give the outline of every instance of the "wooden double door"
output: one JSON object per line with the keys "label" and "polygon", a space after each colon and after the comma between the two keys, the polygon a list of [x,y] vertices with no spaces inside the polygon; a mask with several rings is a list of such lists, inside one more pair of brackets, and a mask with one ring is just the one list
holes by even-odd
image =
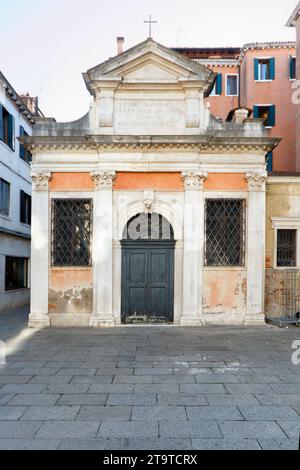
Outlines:
{"label": "wooden double door", "polygon": [[133,315],[163,318],[168,323],[173,321],[174,307],[174,257],[175,241],[144,241],[122,241],[122,314],[123,320]]}

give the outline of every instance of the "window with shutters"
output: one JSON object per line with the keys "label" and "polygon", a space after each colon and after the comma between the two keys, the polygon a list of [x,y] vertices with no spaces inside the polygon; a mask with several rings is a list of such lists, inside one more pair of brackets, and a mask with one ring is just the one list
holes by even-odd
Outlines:
{"label": "window with shutters", "polygon": [[0,107],[0,140],[2,140],[10,149],[14,151],[15,149],[15,123],[14,118],[1,104]]}
{"label": "window with shutters", "polygon": [[214,87],[210,95],[211,96],[218,96],[222,95],[222,84],[223,78],[222,73],[218,73],[216,78],[215,81]]}
{"label": "window with shutters", "polygon": [[277,229],[277,267],[296,267],[297,263],[297,230],[293,229]]}
{"label": "window with shutters", "polygon": [[0,215],[9,216],[10,212],[10,183],[1,178],[0,179]]}
{"label": "window with shutters", "polygon": [[92,201],[87,199],[56,199],[52,201],[52,219],[51,262],[52,266],[63,267],[79,267],[91,265],[91,247],[92,225]]}
{"label": "window with shutters", "polygon": [[255,70],[255,80],[258,81],[270,81],[275,79],[275,58],[258,58],[254,60]]}
{"label": "window with shutters", "polygon": [[275,127],[276,123],[276,110],[275,105],[255,105],[254,108],[253,113],[253,117],[256,118],[263,119],[264,121],[264,125],[269,128],[274,127]]}
{"label": "window with shutters", "polygon": [[226,75],[226,95],[229,96],[238,96],[238,75],[236,74]]}
{"label": "window with shutters", "polygon": [[245,201],[238,199],[206,199],[205,216],[205,266],[244,266],[245,262]]}
{"label": "window with shutters", "polygon": [[5,291],[9,291],[28,288],[28,258],[10,257],[6,257],[5,268]]}
{"label": "window with shutters", "polygon": [[296,57],[290,57],[290,80],[296,80]]}
{"label": "window with shutters", "polygon": [[27,194],[23,191],[20,191],[20,222],[29,225],[31,225],[31,196]]}
{"label": "window with shutters", "polygon": [[[20,158],[24,161],[29,164],[32,162],[32,155],[25,147],[21,142],[20,144]],[[20,137],[24,136],[28,136],[28,134],[23,127],[24,126],[20,126]]]}

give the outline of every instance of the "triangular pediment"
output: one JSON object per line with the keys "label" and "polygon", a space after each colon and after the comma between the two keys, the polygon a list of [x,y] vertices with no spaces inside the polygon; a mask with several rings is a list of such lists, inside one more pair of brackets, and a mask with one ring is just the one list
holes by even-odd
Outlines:
{"label": "triangular pediment", "polygon": [[115,57],[89,70],[84,76],[87,85],[90,91],[94,88],[93,83],[110,80],[121,79],[130,79],[140,81],[152,81],[158,83],[162,83],[177,80],[188,80],[202,82],[204,88],[210,86],[214,80],[215,75],[210,69],[150,39],[142,43]]}

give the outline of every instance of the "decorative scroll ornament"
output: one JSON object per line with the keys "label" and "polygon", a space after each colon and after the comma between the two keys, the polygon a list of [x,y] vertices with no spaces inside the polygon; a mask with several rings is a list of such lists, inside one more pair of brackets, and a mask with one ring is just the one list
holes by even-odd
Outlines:
{"label": "decorative scroll ornament", "polygon": [[31,171],[31,176],[33,184],[33,190],[38,191],[48,191],[49,187],[49,182],[52,178],[52,176],[51,172],[41,172]]}
{"label": "decorative scroll ornament", "polygon": [[152,190],[145,190],[144,193],[144,212],[147,213],[152,213],[153,207],[155,200],[155,192]]}
{"label": "decorative scroll ornament", "polygon": [[265,170],[262,170],[258,171],[248,172],[245,177],[245,178],[249,185],[249,190],[256,191],[261,191],[265,189],[265,185],[267,177],[267,173]]}
{"label": "decorative scroll ornament", "polygon": [[188,172],[183,172],[182,175],[181,175],[185,185],[185,190],[194,190],[203,189],[203,185],[204,181],[208,178],[208,174],[206,171],[198,170],[192,170]]}
{"label": "decorative scroll ornament", "polygon": [[114,181],[116,177],[116,173],[115,171],[111,171],[103,172],[96,171],[91,173],[91,175],[94,181],[96,190],[112,189]]}

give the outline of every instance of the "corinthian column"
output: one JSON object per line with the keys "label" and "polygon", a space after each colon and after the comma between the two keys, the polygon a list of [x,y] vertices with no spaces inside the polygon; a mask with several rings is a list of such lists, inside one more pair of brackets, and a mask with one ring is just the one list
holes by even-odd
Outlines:
{"label": "corinthian column", "polygon": [[247,220],[248,224],[247,243],[247,314],[245,320],[245,324],[264,323],[265,319],[264,312],[264,297],[265,275],[265,224],[266,210],[265,206],[266,202],[266,183],[267,173],[263,170],[246,173],[246,179],[248,182],[248,213]]}
{"label": "corinthian column", "polygon": [[115,171],[97,172],[90,173],[95,183],[94,204],[93,231],[93,261],[94,295],[94,307],[90,322],[90,326],[100,327],[101,326],[110,326],[114,325],[113,307],[113,183],[116,176]]}
{"label": "corinthian column", "polygon": [[202,294],[204,254],[204,201],[203,184],[208,176],[206,172],[196,170],[182,173],[182,178],[184,182],[185,190],[184,217],[184,237],[183,260],[183,311],[181,319],[181,325],[187,326],[200,325],[202,324],[201,316],[202,312]]}
{"label": "corinthian column", "polygon": [[50,320],[48,314],[48,298],[49,258],[49,190],[48,186],[51,176],[51,172],[39,172],[33,171],[31,174],[33,184],[32,199],[32,225],[31,230],[32,234],[31,245],[31,308],[29,318],[29,327],[45,327],[50,326]]}

